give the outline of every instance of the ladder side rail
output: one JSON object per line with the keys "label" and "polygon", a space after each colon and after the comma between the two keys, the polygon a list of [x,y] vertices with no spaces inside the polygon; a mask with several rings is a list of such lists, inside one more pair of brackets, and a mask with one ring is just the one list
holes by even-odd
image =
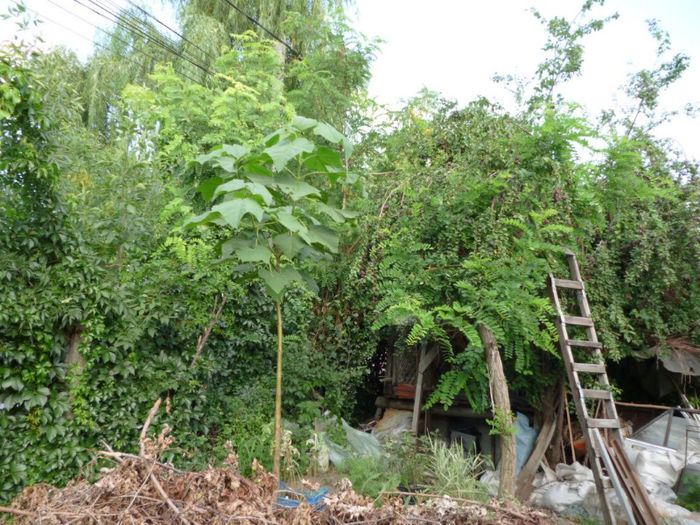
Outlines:
{"label": "ladder side rail", "polygon": [[[572,280],[576,280],[581,282],[581,289],[576,290],[577,301],[582,316],[592,318],[591,310],[587,298],[584,284],[576,256],[571,252],[567,257]],[[609,400],[605,400],[604,404],[607,418],[618,420],[617,410],[611,395]],[[588,340],[595,343],[599,342],[594,324],[592,322],[590,326],[584,327],[587,335]],[[607,373],[598,376],[598,383],[608,390],[610,389],[610,385]],[[602,354],[599,349],[595,349],[593,353],[597,360],[602,360]],[[620,428],[614,430],[615,437],[622,440],[623,438]]]}
{"label": "ladder side rail", "polygon": [[[637,522],[629,500],[627,492],[624,490],[612,461],[599,430],[594,428],[592,432],[596,442],[597,451],[602,459],[619,500],[623,508],[624,513],[629,525],[636,525]],[[608,511],[612,512],[611,507]]]}
{"label": "ladder side rail", "polygon": [[[588,451],[595,451],[594,445],[588,425],[587,409],[585,405],[577,375],[573,368],[574,361],[571,349],[567,342],[568,336],[566,326],[553,275],[551,273],[548,280],[548,291],[551,299],[554,304],[556,313],[555,322],[559,336],[560,347],[567,374],[572,390],[572,395],[586,445]],[[596,489],[604,516],[606,525],[617,525],[610,503],[607,499],[603,480],[604,476],[600,462],[594,452],[591,464]]]}

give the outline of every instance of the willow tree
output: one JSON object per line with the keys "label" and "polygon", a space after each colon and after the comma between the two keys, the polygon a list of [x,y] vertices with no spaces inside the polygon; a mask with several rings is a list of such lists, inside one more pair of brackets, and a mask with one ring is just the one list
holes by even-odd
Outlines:
{"label": "willow tree", "polygon": [[330,13],[343,8],[344,0],[287,0],[283,1],[271,0],[240,0],[229,2],[222,0],[173,0],[179,7],[179,13],[182,25],[187,36],[205,44],[208,38],[213,43],[230,42],[230,35],[241,34],[247,31],[253,31],[262,37],[274,39],[279,45],[280,52],[298,57],[307,52],[312,42],[307,28],[293,26],[288,24],[289,14],[296,13],[307,19],[309,25],[322,20]]}

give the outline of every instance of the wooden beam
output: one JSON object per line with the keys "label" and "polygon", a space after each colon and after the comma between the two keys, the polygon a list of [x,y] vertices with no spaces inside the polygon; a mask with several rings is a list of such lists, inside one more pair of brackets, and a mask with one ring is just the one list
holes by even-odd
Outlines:
{"label": "wooden beam", "polygon": [[[465,418],[484,419],[493,417],[492,413],[478,413],[466,407],[460,407],[456,406],[448,407],[446,411],[442,406],[436,406],[431,408],[433,414],[444,416]],[[375,406],[381,408],[390,408],[400,410],[412,410],[413,406],[413,402],[407,400],[397,399],[390,399],[384,396],[378,396],[375,402]]]}

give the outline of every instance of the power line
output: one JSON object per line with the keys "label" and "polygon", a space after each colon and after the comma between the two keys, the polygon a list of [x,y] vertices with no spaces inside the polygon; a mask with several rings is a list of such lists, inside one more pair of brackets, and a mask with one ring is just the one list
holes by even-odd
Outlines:
{"label": "power line", "polygon": [[[88,0],[93,4],[98,5],[101,9],[105,10],[117,19],[117,24],[125,25],[130,23],[129,27],[136,27],[142,34],[146,33],[149,39],[158,40],[158,44],[162,47],[167,47],[168,51],[180,54],[189,61],[194,61],[202,67],[207,67],[199,61],[199,57],[195,55],[187,52],[185,48],[165,35],[161,33],[151,24],[141,17],[137,16],[124,8],[119,4],[113,0],[101,0],[97,2],[93,0]],[[112,11],[108,10],[105,4],[111,7]]]}
{"label": "power line", "polygon": [[[27,7],[28,10],[33,12],[42,19],[55,25],[107,51],[114,51],[106,46],[97,42],[93,39],[88,37],[61,23],[56,21],[33,9]],[[128,42],[89,22],[85,19],[58,5],[62,9],[70,14],[94,27],[108,35],[128,45]],[[139,67],[144,66],[127,56],[118,55],[123,59]],[[154,61],[157,61],[155,57],[135,48],[134,51]],[[190,81],[201,85],[201,83],[186,74],[181,72],[181,75]],[[52,0],[48,0],[51,4],[57,5]]]}
{"label": "power line", "polygon": [[143,20],[133,17],[131,18],[146,27],[144,28],[139,26],[120,13],[121,7],[113,2],[108,2],[115,6],[116,11],[111,10],[103,4],[94,0],[87,0],[92,4],[112,17],[107,16],[86,5],[78,0],[74,0],[78,3],[110,21],[123,26],[129,29],[133,32],[149,41],[153,41],[157,45],[169,52],[188,62],[204,72],[213,76],[211,72],[195,58],[188,56],[184,51],[180,51],[176,48],[174,43],[170,42]]}
{"label": "power line", "polygon": [[205,73],[214,77],[213,73],[209,71],[206,67],[175,49],[171,44],[164,43],[161,39],[151,34],[149,34],[120,15],[111,11],[107,8],[94,0],[87,0],[99,9],[107,13],[107,15],[85,4],[80,0],[74,0],[75,2],[111,22],[120,24],[131,30],[132,34],[136,34],[161,47],[166,51],[175,55],[201,70]]}
{"label": "power line", "polygon": [[173,29],[169,26],[156,17],[145,10],[130,0],[127,0],[128,3],[141,12],[150,18],[154,20],[159,24],[167,29],[179,37],[179,38],[188,43],[200,51],[210,59],[214,59],[214,57],[195,43],[191,41],[177,31]]}
{"label": "power line", "polygon": [[[114,0],[102,0],[98,3],[92,0],[88,0],[93,4],[98,5],[101,9],[105,10],[123,23],[137,24],[142,31],[146,31],[149,35],[154,31],[165,45],[177,50],[189,59],[195,61],[203,67],[206,67],[199,61],[199,57],[192,53],[188,53],[184,45],[182,47],[176,42],[164,34],[156,30],[154,26],[141,17],[137,16],[125,8]],[[212,57],[194,43],[190,41],[156,17],[132,2],[131,0],[126,1],[133,6],[146,16],[153,19],[159,24],[178,35],[185,41],[198,48],[211,59]],[[105,3],[111,5],[112,12],[105,7]]]}
{"label": "power line", "polygon": [[260,22],[246,13],[240,8],[229,0],[222,0],[245,17],[254,24],[258,26],[271,36],[274,39],[283,45],[298,58],[301,58],[301,54],[298,52],[274,33],[261,24]]}

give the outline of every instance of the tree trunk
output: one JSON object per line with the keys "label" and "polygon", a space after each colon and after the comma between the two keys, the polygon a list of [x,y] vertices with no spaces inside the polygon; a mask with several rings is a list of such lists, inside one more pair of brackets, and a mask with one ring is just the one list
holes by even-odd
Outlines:
{"label": "tree trunk", "polygon": [[514,419],[511,410],[508,388],[499,351],[497,347],[493,332],[480,323],[478,329],[484,347],[489,379],[489,385],[494,419],[500,422],[498,426],[505,430],[500,433],[501,443],[501,464],[498,495],[499,499],[510,499],[514,495],[516,478],[517,454],[515,435],[509,431],[513,427]]}
{"label": "tree trunk", "polygon": [[277,355],[276,388],[275,411],[275,425],[274,448],[274,454],[273,473],[277,480],[280,481],[281,427],[282,388],[282,374],[283,340],[282,319],[281,302],[276,302],[277,320],[277,336],[278,340]]}

